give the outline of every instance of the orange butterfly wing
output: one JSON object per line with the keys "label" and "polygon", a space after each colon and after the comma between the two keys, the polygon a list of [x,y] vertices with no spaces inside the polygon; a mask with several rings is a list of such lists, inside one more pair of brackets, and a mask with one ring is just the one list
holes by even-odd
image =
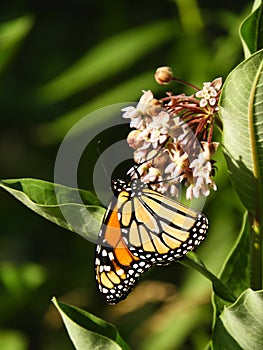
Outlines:
{"label": "orange butterfly wing", "polygon": [[145,271],[151,267],[151,264],[142,261],[131,253],[122,235],[118,213],[117,204],[113,201],[110,205],[105,215],[99,237],[99,245],[97,246],[95,263],[96,277],[98,288],[109,304],[114,304],[127,297],[128,294],[138,279]]}
{"label": "orange butterfly wing", "polygon": [[207,234],[208,222],[205,216],[151,189],[140,180],[136,179],[129,183],[122,180],[116,180],[113,187],[116,198],[112,200],[104,217],[102,227],[99,234],[99,241],[97,247],[95,263],[96,275],[98,288],[109,304],[115,304],[126,297],[141,275],[153,265],[166,265],[182,258],[190,251],[196,248],[205,238]]}

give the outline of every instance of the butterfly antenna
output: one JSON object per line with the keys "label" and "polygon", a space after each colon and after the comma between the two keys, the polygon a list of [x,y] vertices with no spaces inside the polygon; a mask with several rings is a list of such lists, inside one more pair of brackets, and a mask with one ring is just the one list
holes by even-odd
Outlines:
{"label": "butterfly antenna", "polygon": [[108,174],[105,164],[105,163],[102,158],[102,154],[100,149],[99,146],[100,142],[101,144],[101,140],[98,140],[97,144],[96,146],[99,157],[101,160],[101,164],[106,177],[110,183],[110,181],[111,181]]}

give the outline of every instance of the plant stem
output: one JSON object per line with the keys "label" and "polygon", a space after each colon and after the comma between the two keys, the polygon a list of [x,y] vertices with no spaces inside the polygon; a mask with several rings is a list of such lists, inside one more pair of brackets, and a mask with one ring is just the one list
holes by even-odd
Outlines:
{"label": "plant stem", "polygon": [[203,263],[195,257],[195,261],[187,256],[182,261],[178,261],[183,265],[192,268],[199,272],[204,276],[210,280],[212,282],[214,291],[217,295],[223,299],[233,303],[237,298],[236,297],[232,292],[223,282],[207,269]]}

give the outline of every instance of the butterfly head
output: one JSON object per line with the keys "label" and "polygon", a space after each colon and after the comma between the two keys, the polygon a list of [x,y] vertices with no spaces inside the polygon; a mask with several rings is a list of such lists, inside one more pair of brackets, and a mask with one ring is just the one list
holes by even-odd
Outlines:
{"label": "butterfly head", "polygon": [[117,179],[112,182],[112,191],[116,198],[118,198],[121,192],[122,192],[124,191],[130,194],[132,198],[134,196],[139,196],[141,195],[141,191],[145,188],[148,188],[149,186],[143,182],[141,180],[136,178],[129,181],[121,179]]}

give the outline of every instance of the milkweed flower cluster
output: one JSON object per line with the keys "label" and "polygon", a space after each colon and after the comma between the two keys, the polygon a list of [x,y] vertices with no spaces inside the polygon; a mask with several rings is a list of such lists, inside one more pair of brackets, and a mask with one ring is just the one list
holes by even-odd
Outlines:
{"label": "milkweed flower cluster", "polygon": [[[211,189],[217,190],[213,177],[215,168],[212,157],[220,144],[212,140],[214,125],[219,110],[218,103],[221,90],[222,79],[218,78],[210,82],[204,82],[202,90],[188,83],[197,92],[189,96],[182,93],[175,96],[172,92],[167,92],[166,96],[160,99],[155,98],[150,90],[144,91],[137,105],[122,108],[123,118],[130,119],[130,127],[134,129],[129,133],[127,140],[129,145],[134,149],[134,160],[139,165],[137,170],[142,180],[147,183],[151,182],[151,187],[162,193],[170,192],[174,196],[178,196],[182,183],[186,186],[186,195],[187,199],[197,198],[201,196],[208,196]],[[163,67],[156,69],[155,78],[160,85],[168,84],[174,80],[181,81],[173,77],[171,67]]]}

